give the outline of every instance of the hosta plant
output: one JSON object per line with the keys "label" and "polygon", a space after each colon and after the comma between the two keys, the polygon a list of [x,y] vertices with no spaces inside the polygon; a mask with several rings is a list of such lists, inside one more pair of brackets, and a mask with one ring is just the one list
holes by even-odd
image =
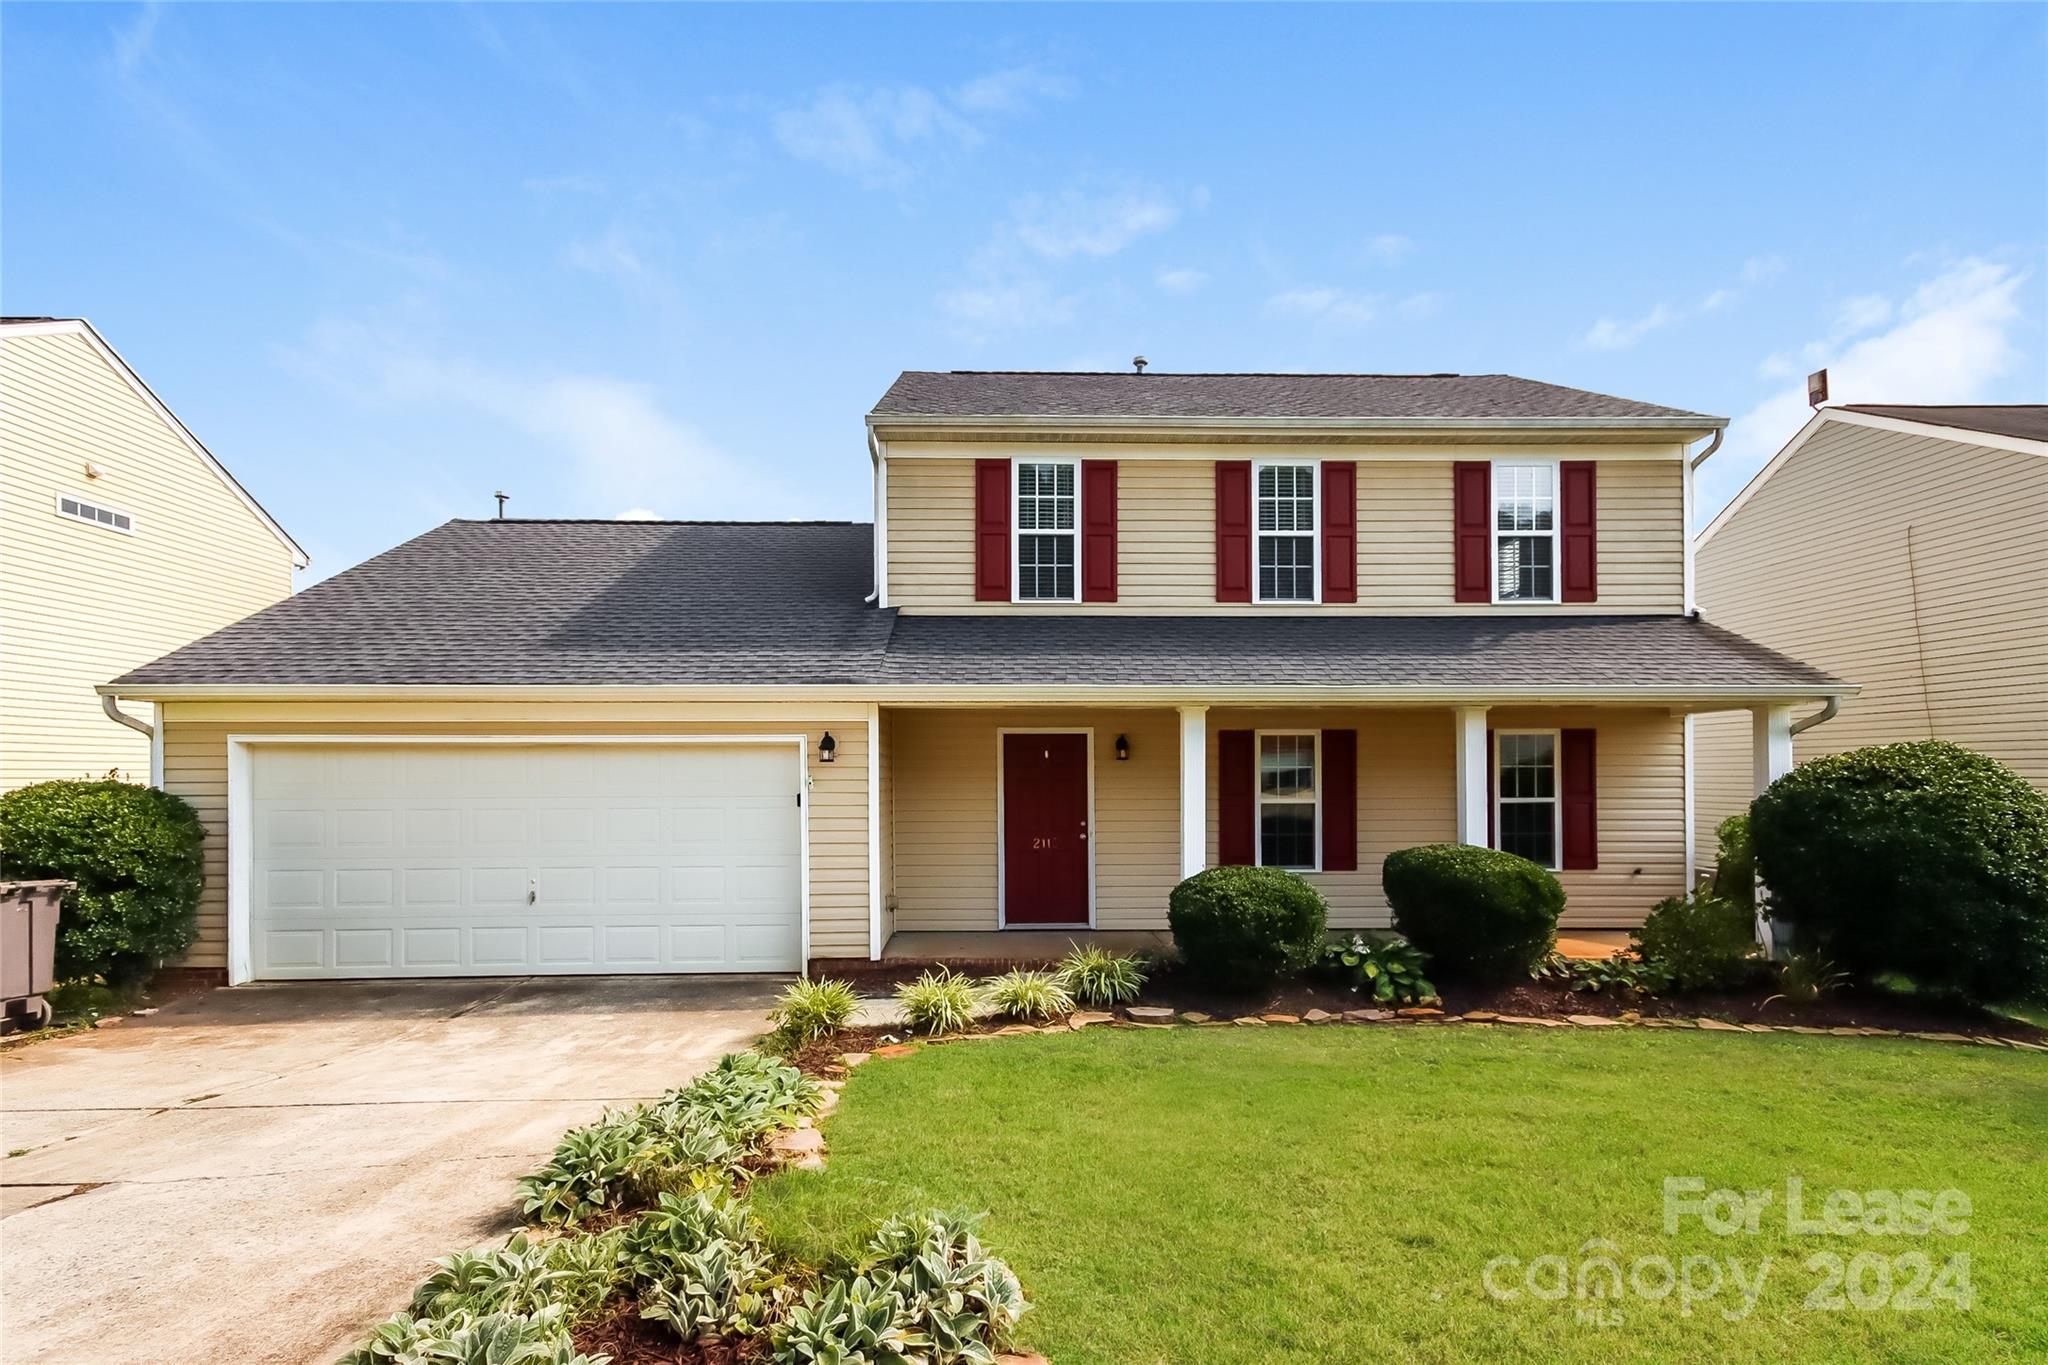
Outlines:
{"label": "hosta plant", "polygon": [[972,978],[941,968],[921,975],[916,981],[898,986],[896,997],[912,1030],[930,1035],[963,1030],[972,1023],[980,995]]}
{"label": "hosta plant", "polygon": [[1604,959],[1576,959],[1554,952],[1529,973],[1532,979],[1555,981],[1577,994],[1604,994],[1630,999],[1654,996],[1668,989],[1672,983],[1670,973],[1663,963],[1645,960],[1629,952],[1616,953]]}
{"label": "hosta plant", "polygon": [[1099,947],[1073,945],[1058,965],[1056,974],[1060,982],[1078,1003],[1099,1009],[1128,1003],[1137,999],[1147,978],[1143,960],[1135,955],[1118,954]]}
{"label": "hosta plant", "polygon": [[834,1035],[845,1027],[859,1008],[859,997],[851,985],[841,981],[805,979],[790,985],[771,1010],[769,1017],[781,1039],[793,1047]]}
{"label": "hosta plant", "polygon": [[1349,939],[1329,945],[1323,960],[1323,968],[1378,1004],[1399,1007],[1436,1003],[1437,990],[1425,974],[1427,955],[1406,940],[1397,936],[1375,941],[1354,933]]}
{"label": "hosta plant", "polygon": [[1060,1018],[1073,1012],[1075,1000],[1055,974],[1046,972],[1013,970],[985,982],[984,998],[992,1008],[1015,1019],[1037,1021]]}

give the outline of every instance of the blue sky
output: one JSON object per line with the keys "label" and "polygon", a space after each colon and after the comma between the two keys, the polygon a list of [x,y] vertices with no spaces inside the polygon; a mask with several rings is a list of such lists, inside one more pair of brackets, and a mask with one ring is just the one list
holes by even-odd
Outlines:
{"label": "blue sky", "polygon": [[5,7],[0,303],[8,313],[86,315],[314,555],[310,582],[453,516],[486,516],[500,487],[520,515],[866,518],[869,486],[859,418],[900,368],[1123,368],[1135,352],[1170,370],[1506,371],[1735,417],[1728,445],[1703,472],[1702,512],[1711,512],[1799,425],[1804,372],[1829,364],[1839,400],[2048,401],[2048,10],[2038,6],[1263,7],[43,6]]}

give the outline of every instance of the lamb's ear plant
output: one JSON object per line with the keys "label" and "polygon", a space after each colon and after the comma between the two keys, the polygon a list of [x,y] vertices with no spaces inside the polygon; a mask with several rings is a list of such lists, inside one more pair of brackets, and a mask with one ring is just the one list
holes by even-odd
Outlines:
{"label": "lamb's ear plant", "polygon": [[1136,955],[1118,954],[1096,946],[1070,945],[1070,950],[1057,966],[1056,974],[1062,986],[1082,1005],[1103,1009],[1137,1000],[1147,977],[1143,960]]}
{"label": "lamb's ear plant", "polygon": [[983,997],[994,1010],[1019,1020],[1042,1021],[1061,1018],[1073,1011],[1075,1002],[1055,973],[1013,970],[986,981]]}
{"label": "lamb's ear plant", "polygon": [[915,981],[897,987],[896,997],[913,1031],[931,1035],[963,1030],[971,1025],[980,994],[972,978],[941,968],[925,972]]}

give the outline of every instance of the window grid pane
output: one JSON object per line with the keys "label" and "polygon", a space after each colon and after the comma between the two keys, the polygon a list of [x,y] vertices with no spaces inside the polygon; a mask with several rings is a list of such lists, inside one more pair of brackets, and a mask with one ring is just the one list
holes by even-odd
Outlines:
{"label": "window grid pane", "polygon": [[1556,865],[1556,818],[1557,814],[1556,739],[1550,734],[1499,734],[1496,784],[1498,797],[1497,826],[1498,848],[1550,868]]}
{"label": "window grid pane", "polygon": [[1315,536],[1317,523],[1314,465],[1263,465],[1258,467],[1256,509],[1259,569],[1258,598],[1269,601],[1315,601]]}
{"label": "window grid pane", "polygon": [[1075,563],[1074,536],[1053,534],[1024,534],[1019,537],[1018,552],[1019,600],[1070,600],[1074,595]]}
{"label": "window grid pane", "polygon": [[1076,599],[1076,535],[1077,507],[1075,466],[1061,463],[1019,463],[1016,470],[1017,490],[1016,518],[1019,601],[1068,601]]}
{"label": "window grid pane", "polygon": [[1316,866],[1316,737],[1312,734],[1276,734],[1259,736],[1260,864],[1265,866],[1306,869]]}
{"label": "window grid pane", "polygon": [[1554,532],[1556,498],[1552,465],[1508,465],[1495,465],[1496,594],[1502,600],[1553,600],[1555,595]]}

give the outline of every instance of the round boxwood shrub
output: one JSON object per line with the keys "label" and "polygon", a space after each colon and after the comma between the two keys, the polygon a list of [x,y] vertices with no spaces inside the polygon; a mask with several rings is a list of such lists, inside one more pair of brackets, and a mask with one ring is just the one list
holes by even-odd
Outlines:
{"label": "round boxwood shrub", "polygon": [[1803,763],[1772,784],[1751,806],[1750,830],[1759,872],[1770,893],[1769,914],[1791,922],[1800,938],[1855,975],[1900,972],[1924,989],[1987,1003],[2048,995],[2048,800],[2002,763],[1949,742],[1926,741],[1864,748]]}
{"label": "round boxwood shrub", "polygon": [[1428,954],[1439,973],[1458,972],[1480,980],[1504,980],[1525,975],[1553,950],[1557,922],[1566,900],[1558,878],[1533,862],[1516,855],[1464,844],[1431,844],[1389,853],[1382,866],[1382,884],[1393,912],[1395,928]]}
{"label": "round boxwood shrub", "polygon": [[1716,897],[1739,905],[1753,912],[1755,908],[1755,864],[1749,829],[1749,817],[1745,812],[1726,817],[1717,827],[1717,857],[1710,890]]}
{"label": "round boxwood shrub", "polygon": [[60,981],[101,976],[111,985],[126,986],[146,978],[159,964],[188,948],[196,933],[196,913],[203,882],[203,829],[193,808],[180,798],[148,787],[113,780],[44,782],[0,796],[0,879],[70,879],[78,884],[66,899],[60,919],[55,968]]}
{"label": "round boxwood shrub", "polygon": [[1253,991],[1269,985],[1278,977],[1305,969],[1320,958],[1326,937],[1327,905],[1319,891],[1299,875],[1281,869],[1233,866],[1208,869],[1183,880],[1170,895],[1168,920],[1179,954],[1192,974],[1209,985],[1228,990]]}

